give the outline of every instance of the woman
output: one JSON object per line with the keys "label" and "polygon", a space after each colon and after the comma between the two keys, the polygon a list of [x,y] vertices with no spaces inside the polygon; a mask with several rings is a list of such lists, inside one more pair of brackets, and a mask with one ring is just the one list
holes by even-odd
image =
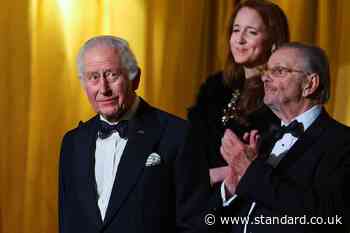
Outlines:
{"label": "woman", "polygon": [[208,78],[206,82],[201,86],[196,103],[189,111],[188,118],[192,126],[192,135],[194,136],[198,152],[201,156],[206,156],[209,166],[211,183],[213,184],[224,179],[227,171],[226,163],[220,154],[220,141],[226,128],[231,128],[237,135],[241,135],[245,132],[251,129],[258,129],[261,133],[272,123],[279,120],[274,115],[263,103],[263,85],[259,75],[259,70],[267,61],[273,50],[281,44],[289,41],[289,30],[286,16],[278,6],[268,1],[256,0],[247,0],[237,6],[233,13],[229,27],[229,51],[224,71],[216,74]]}

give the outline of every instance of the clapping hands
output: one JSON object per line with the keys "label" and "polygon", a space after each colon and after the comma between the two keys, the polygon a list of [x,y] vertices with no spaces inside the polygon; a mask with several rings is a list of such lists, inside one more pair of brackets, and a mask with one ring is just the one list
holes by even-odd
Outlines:
{"label": "clapping hands", "polygon": [[259,139],[258,130],[253,130],[248,133],[245,133],[242,140],[238,138],[236,134],[231,130],[227,129],[224,134],[221,145],[220,150],[223,157],[228,164],[229,170],[228,174],[224,181],[227,191],[232,195],[234,194],[237,186],[241,178],[245,173],[247,169],[255,158],[257,157],[257,144]]}

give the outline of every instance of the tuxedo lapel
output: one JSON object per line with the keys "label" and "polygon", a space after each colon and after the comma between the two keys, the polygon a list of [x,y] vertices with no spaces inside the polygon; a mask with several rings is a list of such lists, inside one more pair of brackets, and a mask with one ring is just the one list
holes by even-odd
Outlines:
{"label": "tuxedo lapel", "polygon": [[81,183],[77,185],[79,185],[83,191],[78,191],[78,199],[82,202],[81,206],[86,209],[86,214],[91,218],[92,222],[102,225],[102,221],[100,213],[98,208],[97,201],[97,192],[94,169],[95,159],[95,152],[97,132],[98,130],[97,125],[98,117],[96,116],[88,122],[81,124],[79,129],[79,133],[76,138],[76,149],[78,156],[76,160],[75,169],[76,175],[80,179],[76,181]]}
{"label": "tuxedo lapel", "polygon": [[[287,153],[285,157],[281,160],[276,169],[282,171],[287,170],[285,169],[296,161],[302,156],[306,156],[309,155],[304,152],[313,145],[319,138],[321,134],[324,129],[328,124],[330,118],[324,109],[322,109],[322,111],[318,118],[314,121],[312,125],[304,132],[298,140],[290,149]],[[310,156],[312,156],[311,153]]]}
{"label": "tuxedo lapel", "polygon": [[144,169],[147,158],[155,149],[161,135],[161,127],[158,120],[151,107],[142,100],[135,115],[129,122],[128,141],[119,164],[113,187],[104,223],[106,226],[110,222],[117,213],[130,192],[132,191]]}
{"label": "tuxedo lapel", "polygon": [[261,135],[261,138],[258,142],[257,148],[258,150],[258,159],[266,160],[271,153],[271,152],[276,141],[274,138],[273,133],[276,128],[281,127],[275,124],[271,124],[268,130]]}

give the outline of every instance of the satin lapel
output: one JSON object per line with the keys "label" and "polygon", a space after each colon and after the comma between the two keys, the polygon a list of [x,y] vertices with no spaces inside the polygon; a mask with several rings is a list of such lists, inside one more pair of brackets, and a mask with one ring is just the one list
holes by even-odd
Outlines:
{"label": "satin lapel", "polygon": [[322,111],[318,118],[314,121],[310,127],[306,130],[298,140],[291,148],[287,153],[285,157],[281,160],[276,169],[282,171],[286,170],[288,166],[289,166],[299,159],[300,157],[305,156],[306,156],[305,151],[312,146],[313,142],[314,144],[320,136],[325,127],[327,126],[330,119],[324,108]]}
{"label": "satin lapel", "polygon": [[98,208],[97,201],[97,190],[96,185],[94,168],[95,160],[95,152],[97,132],[97,122],[98,118],[96,117],[90,121],[80,126],[79,133],[76,139],[76,152],[78,156],[75,166],[76,174],[79,178],[78,182],[80,182],[79,186],[81,190],[78,190],[78,197],[81,202],[81,206],[86,209],[86,214],[90,217],[92,221],[102,227],[102,221],[100,213]]}
{"label": "satin lapel", "polygon": [[129,122],[128,141],[119,164],[112,191],[104,223],[106,226],[111,221],[127,198],[129,193],[132,191],[144,169],[147,157],[151,154],[156,147],[161,135],[161,128],[157,117],[152,109],[143,101],[141,101],[137,112],[133,118]]}
{"label": "satin lapel", "polygon": [[258,150],[258,159],[266,160],[270,154],[276,141],[273,137],[273,132],[275,128],[280,127],[272,123],[267,131],[262,134],[257,146]]}

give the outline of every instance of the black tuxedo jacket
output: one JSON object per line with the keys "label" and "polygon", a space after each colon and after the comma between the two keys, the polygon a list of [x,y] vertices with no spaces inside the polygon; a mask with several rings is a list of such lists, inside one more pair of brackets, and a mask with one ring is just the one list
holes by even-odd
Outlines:
{"label": "black tuxedo jacket", "polygon": [[[106,215],[103,222],[97,204],[97,193],[94,170],[95,145],[98,131],[97,125],[98,115],[67,133],[63,139],[60,158],[59,179],[59,233],[95,233],[99,232],[114,233],[118,232],[133,233],[147,232],[151,233],[176,232],[197,232],[199,222],[196,216],[198,203],[202,203],[205,198],[204,194],[209,190],[209,182],[207,172],[204,165],[198,159],[191,155],[191,148],[185,144],[188,125],[183,120],[154,108],[142,100],[134,117],[129,120],[128,141],[120,161]],[[148,156],[153,152],[161,155],[161,164],[157,166],[146,167],[145,164]]]}
{"label": "black tuxedo jacket", "polygon": [[[232,202],[229,208],[225,208],[218,211],[218,215],[225,216],[247,216],[252,203],[257,203],[250,215],[247,232],[256,233],[275,233],[331,232],[337,233],[350,231],[349,225],[350,201],[349,183],[350,179],[350,129],[334,120],[323,110],[320,115],[291,148],[275,169],[266,163],[264,156],[255,160],[250,166],[241,180],[236,190],[238,198]],[[227,224],[225,229],[231,232],[243,233],[244,224]],[[305,220],[307,224],[296,224],[289,217],[301,217],[301,223]],[[324,222],[321,224],[311,224],[315,221]],[[273,145],[263,145],[271,149]],[[316,219],[311,217],[320,217]]]}

